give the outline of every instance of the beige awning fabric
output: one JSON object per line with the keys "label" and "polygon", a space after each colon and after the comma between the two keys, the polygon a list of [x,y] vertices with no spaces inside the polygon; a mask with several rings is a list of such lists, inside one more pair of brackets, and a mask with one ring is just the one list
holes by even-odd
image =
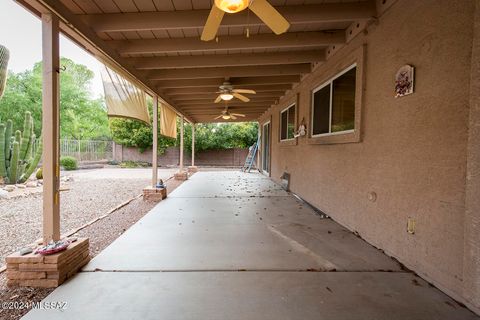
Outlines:
{"label": "beige awning fabric", "polygon": [[116,117],[137,119],[150,125],[150,120],[146,100],[146,96],[145,92],[134,85],[112,69],[104,65],[101,69],[101,74],[104,88],[108,117]]}
{"label": "beige awning fabric", "polygon": [[161,134],[168,137],[177,138],[177,134],[176,121],[177,116],[176,112],[169,107],[163,104],[160,107],[160,134]]}

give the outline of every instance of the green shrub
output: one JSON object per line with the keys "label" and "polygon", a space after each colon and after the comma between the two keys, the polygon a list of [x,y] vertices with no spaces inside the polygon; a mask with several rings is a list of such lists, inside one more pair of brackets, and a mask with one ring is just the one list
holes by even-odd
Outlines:
{"label": "green shrub", "polygon": [[123,161],[125,162],[121,162],[120,165],[121,168],[136,168],[147,167],[151,165],[148,163],[143,162],[129,161]]}
{"label": "green shrub", "polygon": [[61,166],[66,170],[76,170],[78,166],[77,165],[77,161],[74,157],[68,156],[63,156],[65,157],[61,157],[60,162]]}
{"label": "green shrub", "polygon": [[35,175],[37,179],[43,179],[43,172],[42,167],[38,169]]}

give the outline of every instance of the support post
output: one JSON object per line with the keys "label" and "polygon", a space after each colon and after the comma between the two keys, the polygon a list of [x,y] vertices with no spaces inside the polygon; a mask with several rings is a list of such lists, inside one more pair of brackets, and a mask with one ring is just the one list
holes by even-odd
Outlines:
{"label": "support post", "polygon": [[59,63],[59,20],[54,14],[46,13],[42,15],[42,44],[43,66],[42,112],[43,160],[43,243],[46,244],[52,240],[56,241],[60,239],[60,220],[59,169]]}
{"label": "support post", "polygon": [[191,158],[191,166],[188,167],[188,172],[190,173],[194,173],[198,171],[198,169],[195,165],[195,125],[193,122],[191,126],[192,128],[192,143],[191,147],[192,151]]}
{"label": "support post", "polygon": [[153,100],[153,135],[152,158],[152,188],[155,188],[157,184],[158,178],[158,96],[154,95]]}
{"label": "support post", "polygon": [[179,167],[180,165],[179,171],[182,172],[183,170],[184,164],[183,160],[184,148],[184,118],[185,117],[181,116],[180,131],[180,162]]}
{"label": "support post", "polygon": [[179,170],[174,176],[176,180],[187,180],[188,178],[188,172],[184,170],[184,158],[183,160],[184,153],[184,118],[185,117],[181,116],[180,127],[180,157]]}
{"label": "support post", "polygon": [[192,146],[191,165],[193,167],[195,167],[195,123],[192,123],[191,128],[192,126]]}

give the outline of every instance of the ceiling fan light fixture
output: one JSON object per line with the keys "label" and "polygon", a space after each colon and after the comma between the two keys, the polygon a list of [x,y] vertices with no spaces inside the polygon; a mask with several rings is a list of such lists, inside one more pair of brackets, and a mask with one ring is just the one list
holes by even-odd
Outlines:
{"label": "ceiling fan light fixture", "polygon": [[247,8],[249,4],[249,0],[215,0],[215,6],[227,13],[234,13],[239,12]]}
{"label": "ceiling fan light fixture", "polygon": [[220,94],[221,99],[227,101],[232,100],[234,96],[232,94],[228,93],[224,93]]}
{"label": "ceiling fan light fixture", "polygon": [[225,120],[229,120],[231,118],[230,115],[222,115],[222,118]]}

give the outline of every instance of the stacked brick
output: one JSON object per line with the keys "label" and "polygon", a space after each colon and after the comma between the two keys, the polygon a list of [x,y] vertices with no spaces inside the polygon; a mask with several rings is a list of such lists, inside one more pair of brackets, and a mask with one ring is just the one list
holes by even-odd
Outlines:
{"label": "stacked brick", "polygon": [[146,200],[156,201],[160,201],[166,198],[167,196],[167,189],[165,188],[159,188],[147,187],[143,189],[143,199]]}
{"label": "stacked brick", "polygon": [[90,258],[89,251],[89,242],[88,238],[80,238],[75,242],[71,244],[66,250],[55,254],[44,256],[32,253],[23,256],[18,252],[10,255],[6,258],[7,268],[7,286],[13,286],[42,287],[47,288],[57,287],[73,275],[85,265],[89,262]]}

